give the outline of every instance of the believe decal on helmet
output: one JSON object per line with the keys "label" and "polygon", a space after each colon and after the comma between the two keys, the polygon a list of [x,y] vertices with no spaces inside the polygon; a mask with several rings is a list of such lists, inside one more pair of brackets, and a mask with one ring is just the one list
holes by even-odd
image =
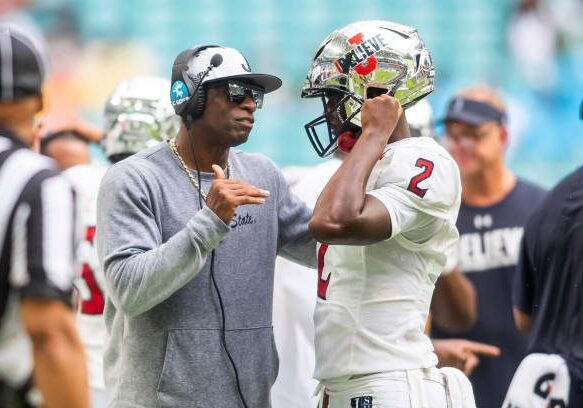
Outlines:
{"label": "believe decal on helmet", "polygon": [[340,73],[347,73],[351,68],[361,75],[366,75],[373,71],[377,65],[377,60],[374,54],[387,46],[381,34],[378,34],[371,38],[363,41],[363,33],[361,32],[347,40],[349,44],[357,45],[357,47],[348,52],[344,57],[338,59],[334,64]]}

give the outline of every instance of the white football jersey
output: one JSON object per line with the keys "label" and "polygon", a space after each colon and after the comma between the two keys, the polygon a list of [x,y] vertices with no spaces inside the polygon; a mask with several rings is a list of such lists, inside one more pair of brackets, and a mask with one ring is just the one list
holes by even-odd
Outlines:
{"label": "white football jersey", "polygon": [[379,199],[386,207],[391,218],[392,232],[389,239],[371,245],[361,246],[331,245],[322,244],[318,245],[318,300],[314,316],[316,357],[315,379],[327,380],[362,374],[432,367],[438,363],[431,342],[424,332],[435,282],[455,249],[459,234],[455,226],[461,198],[461,187],[459,169],[450,155],[434,139],[423,137],[412,137],[389,144],[384,155],[374,167],[367,185],[367,193]]}
{"label": "white football jersey", "polygon": [[[314,270],[278,256],[275,265],[273,297],[273,329],[275,341],[279,355],[279,369],[277,378],[271,389],[272,408],[300,408],[317,406],[318,398],[313,395],[318,382],[312,378],[315,363],[314,346],[314,329],[312,316],[316,303],[316,289],[317,276]],[[304,201],[309,208],[313,208],[320,193],[341,163],[339,159],[332,159],[312,167],[293,168],[284,170],[284,175],[290,185],[292,192]]]}
{"label": "white football jersey", "polygon": [[97,165],[90,164],[73,166],[62,173],[72,182],[77,195],[77,212],[80,241],[76,252],[79,274],[74,283],[79,293],[78,306],[77,325],[81,340],[84,347],[88,366],[89,384],[92,388],[104,389],[103,368],[103,358],[106,336],[106,329],[103,317],[104,303],[104,276],[99,264],[93,241],[95,235],[97,198],[100,182],[108,167]]}

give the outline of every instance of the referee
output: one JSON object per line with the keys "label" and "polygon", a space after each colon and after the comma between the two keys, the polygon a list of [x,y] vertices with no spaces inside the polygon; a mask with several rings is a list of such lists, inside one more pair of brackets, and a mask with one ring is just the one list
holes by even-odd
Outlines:
{"label": "referee", "polygon": [[[45,64],[41,50],[29,36],[12,25],[0,24],[0,407],[34,407],[44,400],[44,407],[81,408],[88,406],[87,376],[82,350],[74,324],[74,312],[71,305],[73,271],[74,199],[70,185],[58,174],[52,161],[28,150],[36,136],[35,118],[42,107],[41,87],[44,78]],[[32,392],[33,384],[41,393]]]}

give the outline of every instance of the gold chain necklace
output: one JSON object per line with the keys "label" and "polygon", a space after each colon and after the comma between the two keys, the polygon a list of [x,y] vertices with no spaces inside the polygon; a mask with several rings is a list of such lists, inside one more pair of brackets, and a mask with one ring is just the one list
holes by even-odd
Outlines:
{"label": "gold chain necklace", "polygon": [[[177,147],[175,137],[169,141],[169,145],[171,149],[175,155],[178,159],[192,184],[202,197],[206,203],[207,195],[202,189],[202,188],[195,179],[192,174],[190,170],[179,153]],[[230,166],[227,161],[226,170],[226,177],[229,178],[230,176]]]}

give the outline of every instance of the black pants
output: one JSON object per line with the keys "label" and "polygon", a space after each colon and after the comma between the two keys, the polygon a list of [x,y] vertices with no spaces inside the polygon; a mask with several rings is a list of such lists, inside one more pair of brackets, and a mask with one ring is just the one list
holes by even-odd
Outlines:
{"label": "black pants", "polygon": [[579,381],[572,376],[571,377],[571,383],[569,395],[569,408],[583,408],[583,382]]}
{"label": "black pants", "polygon": [[10,386],[0,380],[0,408],[8,407],[13,408],[36,408],[28,402],[28,396],[32,389],[32,379],[25,384],[21,387],[17,389]]}

